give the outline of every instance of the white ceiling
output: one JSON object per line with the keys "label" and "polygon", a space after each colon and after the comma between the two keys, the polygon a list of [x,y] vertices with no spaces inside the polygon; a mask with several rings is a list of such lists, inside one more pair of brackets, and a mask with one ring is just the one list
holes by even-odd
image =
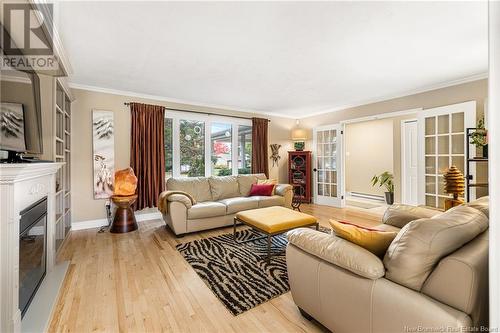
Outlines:
{"label": "white ceiling", "polygon": [[487,1],[476,2],[189,2],[59,2],[56,9],[57,25],[74,70],[70,80],[75,86],[89,86],[156,96],[175,101],[261,112],[298,118],[323,111],[361,104],[369,101],[398,96],[487,73]]}

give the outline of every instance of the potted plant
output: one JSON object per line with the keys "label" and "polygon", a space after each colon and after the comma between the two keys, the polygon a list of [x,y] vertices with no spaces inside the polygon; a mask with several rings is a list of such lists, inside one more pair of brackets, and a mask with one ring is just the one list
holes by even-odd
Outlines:
{"label": "potted plant", "polygon": [[373,176],[372,181],[371,179],[372,186],[376,186],[378,183],[379,187],[380,187],[384,186],[387,191],[385,193],[385,199],[387,204],[392,205],[394,202],[394,179],[393,174],[387,171],[386,171],[382,173],[383,174]]}
{"label": "potted plant", "polygon": [[488,150],[487,131],[485,128],[484,122],[484,118],[482,118],[478,120],[477,126],[475,131],[470,134],[470,144],[474,144],[477,148],[482,148],[483,152],[482,156],[484,157],[482,158],[488,158]]}

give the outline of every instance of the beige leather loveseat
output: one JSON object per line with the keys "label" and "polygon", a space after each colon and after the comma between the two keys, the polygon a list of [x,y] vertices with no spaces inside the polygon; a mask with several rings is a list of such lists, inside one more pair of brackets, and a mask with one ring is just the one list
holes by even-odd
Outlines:
{"label": "beige leather loveseat", "polygon": [[249,196],[252,184],[256,184],[258,179],[266,179],[265,174],[252,174],[248,175],[209,177],[171,178],[167,181],[167,191],[179,191],[189,193],[195,201],[195,205],[188,196],[181,194],[172,194],[165,198],[166,202],[159,205],[165,208],[162,212],[164,221],[176,235],[181,235],[186,233],[225,226],[232,225],[235,214],[241,211],[246,210],[274,206],[280,206],[291,207],[293,192],[292,186],[288,184],[278,184],[275,188],[275,194],[271,196]]}
{"label": "beige leather loveseat", "polygon": [[386,253],[383,259],[356,245],[338,237],[308,229],[298,229],[288,233],[289,243],[286,254],[290,286],[293,299],[306,317],[310,315],[334,332],[338,333],[353,332],[464,332],[472,327],[485,329],[488,324],[488,198],[483,198],[468,205],[461,206],[437,215],[415,207],[397,206],[389,210],[384,217],[384,223],[377,228],[385,230],[399,230],[396,226],[402,227]]}

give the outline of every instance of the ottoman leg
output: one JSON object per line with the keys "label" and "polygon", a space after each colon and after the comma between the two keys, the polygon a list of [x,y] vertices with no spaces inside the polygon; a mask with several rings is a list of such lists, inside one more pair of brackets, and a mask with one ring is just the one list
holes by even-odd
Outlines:
{"label": "ottoman leg", "polygon": [[271,255],[271,235],[268,235],[267,238],[267,253],[268,251],[267,261],[268,265],[270,263]]}

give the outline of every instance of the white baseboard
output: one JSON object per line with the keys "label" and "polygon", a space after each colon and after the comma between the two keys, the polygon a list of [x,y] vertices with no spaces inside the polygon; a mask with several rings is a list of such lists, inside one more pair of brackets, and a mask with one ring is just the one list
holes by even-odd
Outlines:
{"label": "white baseboard", "polygon": [[[106,218],[102,218],[104,219],[99,219],[82,221],[72,222],[72,231],[84,230],[85,229],[99,228],[103,226],[107,226],[108,222]],[[160,212],[151,212],[153,213],[136,214],[136,221],[138,222],[159,219],[163,218]]]}

